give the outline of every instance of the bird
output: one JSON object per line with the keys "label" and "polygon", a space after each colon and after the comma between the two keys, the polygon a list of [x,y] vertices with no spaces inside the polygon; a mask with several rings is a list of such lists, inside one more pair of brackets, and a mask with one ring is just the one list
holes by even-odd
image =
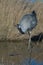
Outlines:
{"label": "bird", "polygon": [[34,10],[31,14],[27,14],[23,16],[19,23],[18,25],[17,23],[17,28],[20,32],[20,33],[24,34],[28,31],[32,31],[32,30],[37,24],[37,20],[35,11]]}
{"label": "bird", "polygon": [[22,34],[26,34],[28,31],[29,35],[29,42],[28,49],[30,47],[31,35],[32,30],[36,27],[37,23],[37,16],[35,11],[33,10],[31,13],[27,14],[26,14],[22,17],[20,21],[16,26],[20,33]]}

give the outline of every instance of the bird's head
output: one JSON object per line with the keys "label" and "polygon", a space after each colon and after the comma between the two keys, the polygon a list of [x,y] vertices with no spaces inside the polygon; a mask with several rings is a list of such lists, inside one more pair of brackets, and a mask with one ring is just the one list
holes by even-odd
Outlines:
{"label": "bird's head", "polygon": [[20,28],[20,25],[19,24],[15,24],[17,25],[13,25],[18,29]]}
{"label": "bird's head", "polygon": [[20,25],[18,24],[15,26],[19,29],[20,29]]}
{"label": "bird's head", "polygon": [[24,33],[21,28],[20,24],[17,24],[16,26],[20,33],[23,34],[24,34]]}

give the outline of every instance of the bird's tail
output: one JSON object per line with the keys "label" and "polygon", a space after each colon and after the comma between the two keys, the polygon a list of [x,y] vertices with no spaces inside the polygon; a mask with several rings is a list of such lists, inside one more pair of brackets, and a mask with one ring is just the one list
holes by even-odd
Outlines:
{"label": "bird's tail", "polygon": [[32,14],[36,16],[36,13],[33,9]]}

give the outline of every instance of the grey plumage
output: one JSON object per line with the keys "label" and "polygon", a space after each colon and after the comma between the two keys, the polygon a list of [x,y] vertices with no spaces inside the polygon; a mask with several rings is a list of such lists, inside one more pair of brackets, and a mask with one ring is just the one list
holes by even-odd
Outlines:
{"label": "grey plumage", "polygon": [[20,21],[18,25],[17,23],[17,27],[18,29],[22,34],[28,32],[28,31],[32,31],[33,27],[34,29],[37,24],[37,19],[35,11],[32,11],[32,13],[24,15]]}

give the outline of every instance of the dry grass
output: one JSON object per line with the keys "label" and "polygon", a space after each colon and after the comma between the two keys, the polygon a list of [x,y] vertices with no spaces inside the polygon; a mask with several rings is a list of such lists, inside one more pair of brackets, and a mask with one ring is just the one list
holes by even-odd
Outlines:
{"label": "dry grass", "polygon": [[[28,39],[28,34],[22,35],[18,32],[18,31],[14,26],[14,24],[17,24],[20,20],[23,15],[29,13],[33,10],[35,10],[37,15],[38,23],[37,27],[33,30],[32,35],[37,34],[41,32],[43,32],[43,3],[38,2],[33,4],[31,3],[22,2],[22,0],[21,1],[19,0],[20,1],[16,0],[0,0],[0,39],[4,39],[2,40],[6,39],[4,40],[8,39],[12,40],[16,40],[15,42],[9,42],[5,41],[4,43],[4,41],[0,42],[0,62],[2,62],[2,56],[3,58],[3,62],[8,62],[9,63],[10,62],[11,64],[11,61],[17,63],[18,63],[24,59],[28,57],[29,57],[29,53],[27,49],[27,42],[28,44],[27,40],[23,41],[20,41],[24,39]],[[43,49],[43,44],[40,44],[38,48],[36,45],[35,45],[33,49],[32,56],[32,57],[37,59],[38,60],[43,60],[43,51],[41,50],[40,52],[39,49]],[[12,53],[16,55],[17,53],[20,55],[14,56],[9,56],[10,53]],[[18,40],[19,38],[19,41],[17,41]]]}
{"label": "dry grass", "polygon": [[[1,0],[0,3],[0,39],[4,39],[2,38],[6,39],[4,38],[11,39],[18,39],[19,36],[19,40],[21,38],[25,38],[25,35],[18,35],[20,34],[16,28],[15,29],[14,24],[17,24],[20,20],[24,14],[29,13],[33,10],[35,10],[37,15],[38,23],[37,28],[36,26],[36,30],[35,28],[32,34],[38,34],[41,30],[43,33],[43,3],[38,2],[33,4],[34,3],[27,3],[21,0],[22,1],[18,0],[20,1],[14,0]],[[36,6],[36,4],[37,4],[37,5]],[[27,39],[27,36],[26,37]]]}

